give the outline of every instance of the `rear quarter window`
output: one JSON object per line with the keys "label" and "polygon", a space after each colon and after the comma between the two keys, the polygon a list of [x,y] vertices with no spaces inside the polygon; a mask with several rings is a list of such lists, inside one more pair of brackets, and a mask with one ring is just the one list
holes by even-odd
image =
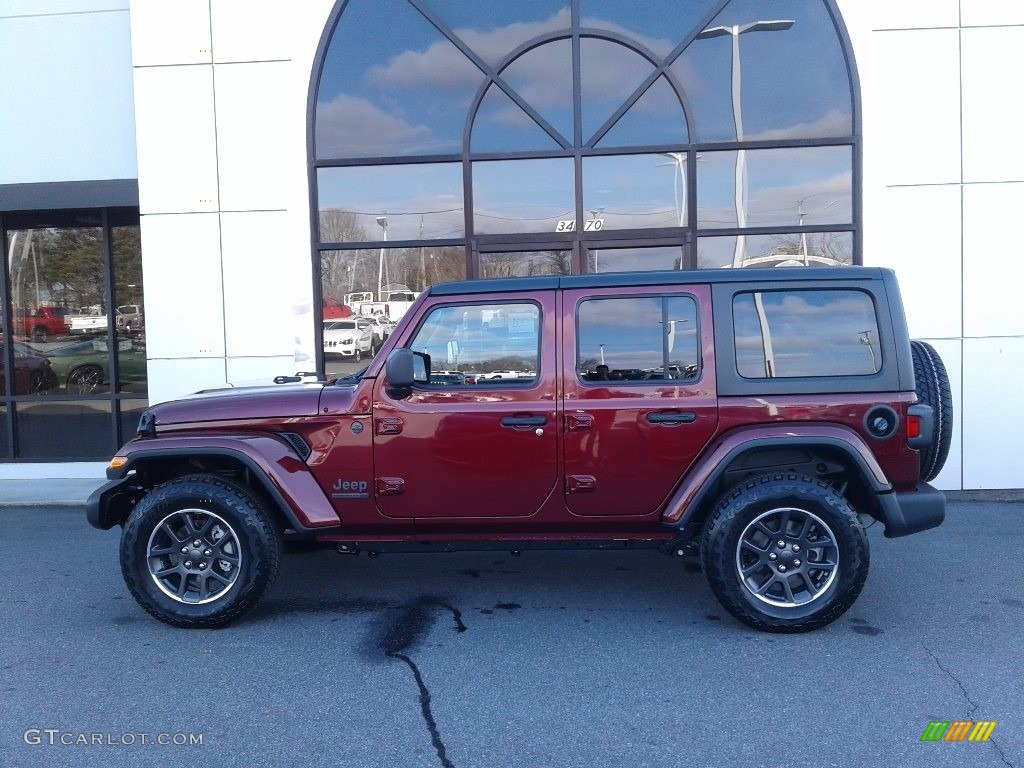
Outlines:
{"label": "rear quarter window", "polygon": [[882,360],[875,304],[869,293],[852,289],[828,289],[824,290],[788,290],[738,292],[733,299],[736,366],[740,376],[747,379],[762,379],[804,377],[839,377],[877,374],[881,369]]}

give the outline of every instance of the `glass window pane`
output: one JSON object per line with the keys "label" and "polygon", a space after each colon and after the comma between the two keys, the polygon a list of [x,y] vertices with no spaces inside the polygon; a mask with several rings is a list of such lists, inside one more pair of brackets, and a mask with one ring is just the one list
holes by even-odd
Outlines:
{"label": "glass window pane", "polygon": [[[716,228],[799,225],[846,224],[852,222],[852,149],[847,146],[750,150],[701,153],[697,171],[698,191],[698,225],[701,229]],[[746,218],[743,222],[738,215],[735,192],[737,163],[745,164],[747,185],[746,204],[740,211]]]}
{"label": "glass window pane", "polygon": [[659,297],[618,298],[586,300],[580,304],[578,318],[577,373],[584,381],[643,381],[673,379],[693,379],[699,375],[700,358],[697,321],[697,306],[693,297]]}
{"label": "glass window pane", "polygon": [[662,298],[622,298],[585,300],[579,306],[578,313],[577,372],[585,380],[645,380],[656,374],[655,378],[663,378],[665,353],[665,338]]}
{"label": "glass window pane", "polygon": [[405,0],[349,0],[326,53],[317,98],[315,125],[316,158],[375,157],[460,153],[467,106],[485,78],[478,68]]}
{"label": "glass window pane", "polygon": [[601,230],[632,229],[686,226],[686,155],[679,153],[660,154],[606,156],[585,158],[583,164],[584,208],[589,217],[602,222]]}
{"label": "glass window pane", "polygon": [[[530,384],[536,380],[539,357],[540,309],[533,303],[492,303],[439,307],[432,310],[419,329],[409,347],[415,351],[430,355],[432,373],[443,370],[461,373],[477,386],[510,380],[520,384]],[[462,382],[450,381],[446,385],[457,385]]]}
{"label": "glass window pane", "polygon": [[683,3],[672,3],[669,10],[665,3],[624,3],[620,0],[581,0],[581,27],[602,29],[626,35],[663,58],[704,18],[711,12],[717,0],[689,0]]}
{"label": "glass window pane", "polygon": [[317,171],[320,229],[320,239],[322,243],[394,240],[423,240],[464,237],[462,167],[461,163],[445,163],[331,168],[322,168]]}
{"label": "glass window pane", "polygon": [[[581,106],[583,139],[592,136],[653,71],[654,67],[648,60],[633,50],[621,44],[597,38],[582,38],[580,56],[581,68]],[[680,111],[677,99],[676,112]]]}
{"label": "glass window pane", "polygon": [[588,254],[588,272],[620,272],[674,270],[683,269],[685,264],[684,246],[657,246],[653,247],[612,248],[589,249]]}
{"label": "glass window pane", "polygon": [[869,375],[879,372],[881,365],[878,331],[873,301],[868,294],[853,290],[792,290],[742,293],[734,298],[733,308],[736,339],[736,362],[739,375],[748,378]]}
{"label": "glass window pane", "polygon": [[[9,389],[7,380],[0,365],[0,379],[4,386],[4,393],[12,395],[27,395],[50,394],[56,391],[61,384],[47,356],[48,350],[37,349],[36,346],[13,340],[12,345],[14,357],[14,370]],[[0,354],[6,354],[6,342],[0,341]]]}
{"label": "glass window pane", "polygon": [[[326,370],[329,375],[347,375],[364,367],[368,345],[370,352],[383,341],[422,290],[432,284],[466,279],[466,249],[461,246],[435,247],[424,246],[409,248],[362,249],[342,251],[325,251],[321,253],[322,318],[325,324],[362,315],[375,315],[375,326],[368,335],[344,332],[341,328],[332,329],[330,340],[325,333]],[[352,344],[327,344],[331,341],[339,343],[350,336]],[[355,351],[358,347],[360,351],[357,362]]]}
{"label": "glass window pane", "polygon": [[562,147],[546,132],[502,90],[492,84],[482,100],[472,127],[471,151],[478,153],[515,152],[557,150]]}
{"label": "glass window pane", "polygon": [[[823,0],[733,0],[706,29],[715,30],[738,25],[749,30],[739,35],[741,124],[744,140],[774,140],[852,135],[852,104],[850,84],[840,40]],[[727,33],[695,40],[671,67],[685,87],[693,107],[699,142],[737,141],[732,102],[732,35]],[[768,21],[793,21],[789,29],[749,28],[750,23]]]}
{"label": "glass window pane", "polygon": [[574,134],[573,70],[571,41],[566,38],[546,43],[525,53],[510,64],[501,74],[502,78],[535,110],[557,130],[571,146]]}
{"label": "glass window pane", "polygon": [[575,229],[575,189],[573,161],[570,157],[552,159],[493,161],[475,162],[473,167],[474,229],[477,234],[530,232],[545,233]]}
{"label": "glass window pane", "polygon": [[100,400],[63,401],[54,399],[45,401],[20,403],[16,405],[16,426],[18,434],[19,458],[106,460],[114,451],[111,432],[112,417],[110,401]]}
{"label": "glass window pane", "polygon": [[[853,264],[853,236],[851,232],[827,232],[819,233],[760,235],[709,237],[698,238],[697,251],[697,268],[719,268],[736,266],[749,267],[832,266],[847,266]],[[738,239],[740,247],[738,255],[737,243]]]}
{"label": "glass window pane", "polygon": [[9,272],[13,317],[10,337],[15,357],[11,394],[24,395],[62,391],[72,394],[109,392],[109,353],[107,348],[108,304],[106,296],[102,230],[98,227],[41,227],[8,231]]}
{"label": "glass window pane", "polygon": [[478,0],[431,0],[425,4],[445,23],[478,55],[491,65],[498,65],[519,46],[542,34],[570,30],[570,13],[568,0],[533,0],[503,3],[485,2]]}
{"label": "glass window pane", "polygon": [[120,423],[120,442],[122,445],[135,437],[139,421],[142,414],[148,406],[148,400],[127,399],[119,401]]}
{"label": "glass window pane", "polygon": [[482,278],[498,278],[572,274],[572,250],[557,250],[555,251],[494,252],[480,253],[480,272]]}
{"label": "glass window pane", "polygon": [[117,348],[119,372],[117,391],[144,394],[148,393],[145,321],[140,233],[137,225],[112,228],[112,245],[116,317],[115,332],[118,344]]}
{"label": "glass window pane", "polygon": [[696,301],[689,297],[667,297],[666,302],[666,311],[668,320],[667,337],[667,346],[669,365],[667,378],[676,379],[696,378],[699,374],[700,358],[699,332]]}
{"label": "glass window pane", "polygon": [[8,436],[8,415],[6,407],[0,406],[0,458],[10,458],[10,448]]}
{"label": "glass window pane", "polygon": [[689,140],[685,116],[678,96],[665,77],[660,77],[595,145],[602,148],[654,145],[684,144]]}

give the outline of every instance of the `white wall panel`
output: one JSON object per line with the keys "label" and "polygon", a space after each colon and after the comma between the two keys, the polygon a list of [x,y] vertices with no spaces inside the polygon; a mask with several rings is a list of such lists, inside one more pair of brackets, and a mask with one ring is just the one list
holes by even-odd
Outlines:
{"label": "white wall panel", "polygon": [[294,352],[293,288],[299,276],[307,282],[312,281],[308,239],[295,243],[288,230],[289,216],[283,212],[222,213],[222,229],[225,289],[225,319],[228,356],[234,357],[280,355],[292,356]]}
{"label": "white wall panel", "polygon": [[118,10],[128,10],[129,6],[128,0],[4,0],[0,5],[0,18],[8,17],[34,15],[80,14]]}
{"label": "white wall panel", "polygon": [[839,8],[847,24],[866,23],[873,29],[914,29],[948,27],[955,27],[958,23],[958,0],[839,0]]}
{"label": "white wall panel", "polygon": [[963,26],[1005,25],[1024,24],[1024,4],[1018,0],[960,0],[961,8],[961,19]]}
{"label": "white wall panel", "polygon": [[963,445],[962,441],[963,427],[962,344],[961,339],[927,339],[941,357],[949,375],[953,405],[953,426],[952,441],[947,460],[939,476],[931,483],[942,490],[960,490],[963,486],[962,466],[963,454]]}
{"label": "white wall panel", "polygon": [[874,61],[867,69],[870,77],[862,81],[865,104],[865,163],[871,163],[873,178],[886,185],[951,183],[960,181],[960,102],[959,97],[958,30],[944,30],[879,32],[874,34],[873,46],[868,52]]}
{"label": "white wall panel", "polygon": [[1014,84],[1024,69],[1024,27],[965,29],[962,33],[964,182],[1024,181],[1024,153],[1018,152],[1014,142],[1019,128],[1024,122],[1024,105]]}
{"label": "white wall panel", "polygon": [[224,359],[187,358],[170,360],[158,359],[149,361],[149,401],[150,405],[180,398],[200,390],[226,387]]}
{"label": "white wall panel", "polygon": [[[217,214],[142,216],[141,231],[147,334],[147,352],[151,365],[154,358],[219,358],[223,381],[224,321],[219,226]],[[158,378],[150,366],[150,385]]]}
{"label": "white wall panel", "polygon": [[879,191],[876,196],[875,216],[865,235],[864,264],[872,266],[885,266],[897,271],[912,338],[960,337],[962,327],[961,304],[961,185],[942,185],[937,186],[893,187]]}
{"label": "white wall panel", "polygon": [[212,67],[158,67],[135,69],[136,122],[138,133],[140,210],[143,214],[216,211],[218,203]]}
{"label": "white wall panel", "polygon": [[285,4],[278,0],[212,0],[211,5],[214,51],[214,61],[219,62],[258,61],[290,59],[296,55],[296,50],[312,44],[314,49],[319,41],[327,17],[333,6],[333,0],[304,0],[298,3]]}
{"label": "white wall panel", "polygon": [[7,6],[0,5],[0,184],[136,178],[137,174],[129,22],[127,11],[48,16],[6,16]]}
{"label": "white wall panel", "polygon": [[963,469],[965,489],[1024,488],[1024,439],[1024,410],[1018,406],[1024,376],[1024,337],[1009,338],[964,339],[964,390]]}
{"label": "white wall panel", "polygon": [[230,383],[235,386],[272,385],[275,377],[281,375],[291,375],[296,372],[292,354],[290,354],[285,356],[243,357],[233,357],[227,359],[227,376]]}
{"label": "white wall panel", "polygon": [[[298,176],[305,190],[306,183],[304,92],[293,76],[293,68],[289,62],[217,65],[215,72],[220,200],[222,210],[262,210],[287,208],[291,189],[287,180]],[[302,98],[294,98],[297,92],[303,94]]]}
{"label": "white wall panel", "polygon": [[131,21],[133,60],[135,66],[143,66],[208,63],[212,62],[209,5],[208,0],[131,0]]}
{"label": "white wall panel", "polygon": [[[1024,206],[1024,183],[968,185],[964,186],[964,324],[966,336],[1001,336],[1024,335],[1024,243],[1020,240],[1019,224]],[[1024,376],[1024,359],[1020,371]]]}

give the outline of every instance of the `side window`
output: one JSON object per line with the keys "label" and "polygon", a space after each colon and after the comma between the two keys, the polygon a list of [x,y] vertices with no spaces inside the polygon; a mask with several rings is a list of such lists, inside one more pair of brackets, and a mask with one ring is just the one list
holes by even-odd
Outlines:
{"label": "side window", "polygon": [[638,381],[698,378],[700,363],[696,301],[688,296],[667,297],[633,297],[590,299],[580,302],[577,323],[577,375],[584,381]]}
{"label": "side window", "polygon": [[874,303],[869,294],[856,290],[833,289],[749,292],[739,293],[733,299],[734,327],[737,371],[742,377],[752,379],[795,377],[830,377],[874,374],[880,372],[882,362]]}
{"label": "side window", "polygon": [[436,307],[428,314],[409,346],[414,351],[429,354],[431,363],[429,384],[439,386],[509,385],[533,384],[537,378],[540,342],[540,308],[534,303],[486,303]]}

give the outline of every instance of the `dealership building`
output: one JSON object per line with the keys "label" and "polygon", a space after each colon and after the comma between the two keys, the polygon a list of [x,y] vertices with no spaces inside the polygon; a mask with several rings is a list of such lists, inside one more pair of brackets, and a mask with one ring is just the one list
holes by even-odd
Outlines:
{"label": "dealership building", "polygon": [[950,371],[956,417],[951,455],[936,484],[945,489],[1024,488],[1024,411],[1011,399],[1024,378],[1023,250],[1008,224],[1024,209],[1024,154],[1007,151],[1009,131],[1023,122],[1024,106],[1005,85],[1024,68],[1024,4],[995,0],[527,0],[503,4],[469,0],[0,0],[0,232],[5,260],[0,273],[3,337],[0,371],[0,477],[100,476],[105,458],[130,436],[146,406],[210,388],[269,382],[283,373],[347,370],[324,352],[323,326],[359,293],[378,302],[451,279],[621,271],[865,264],[894,268],[900,280],[912,337],[931,342]]}

